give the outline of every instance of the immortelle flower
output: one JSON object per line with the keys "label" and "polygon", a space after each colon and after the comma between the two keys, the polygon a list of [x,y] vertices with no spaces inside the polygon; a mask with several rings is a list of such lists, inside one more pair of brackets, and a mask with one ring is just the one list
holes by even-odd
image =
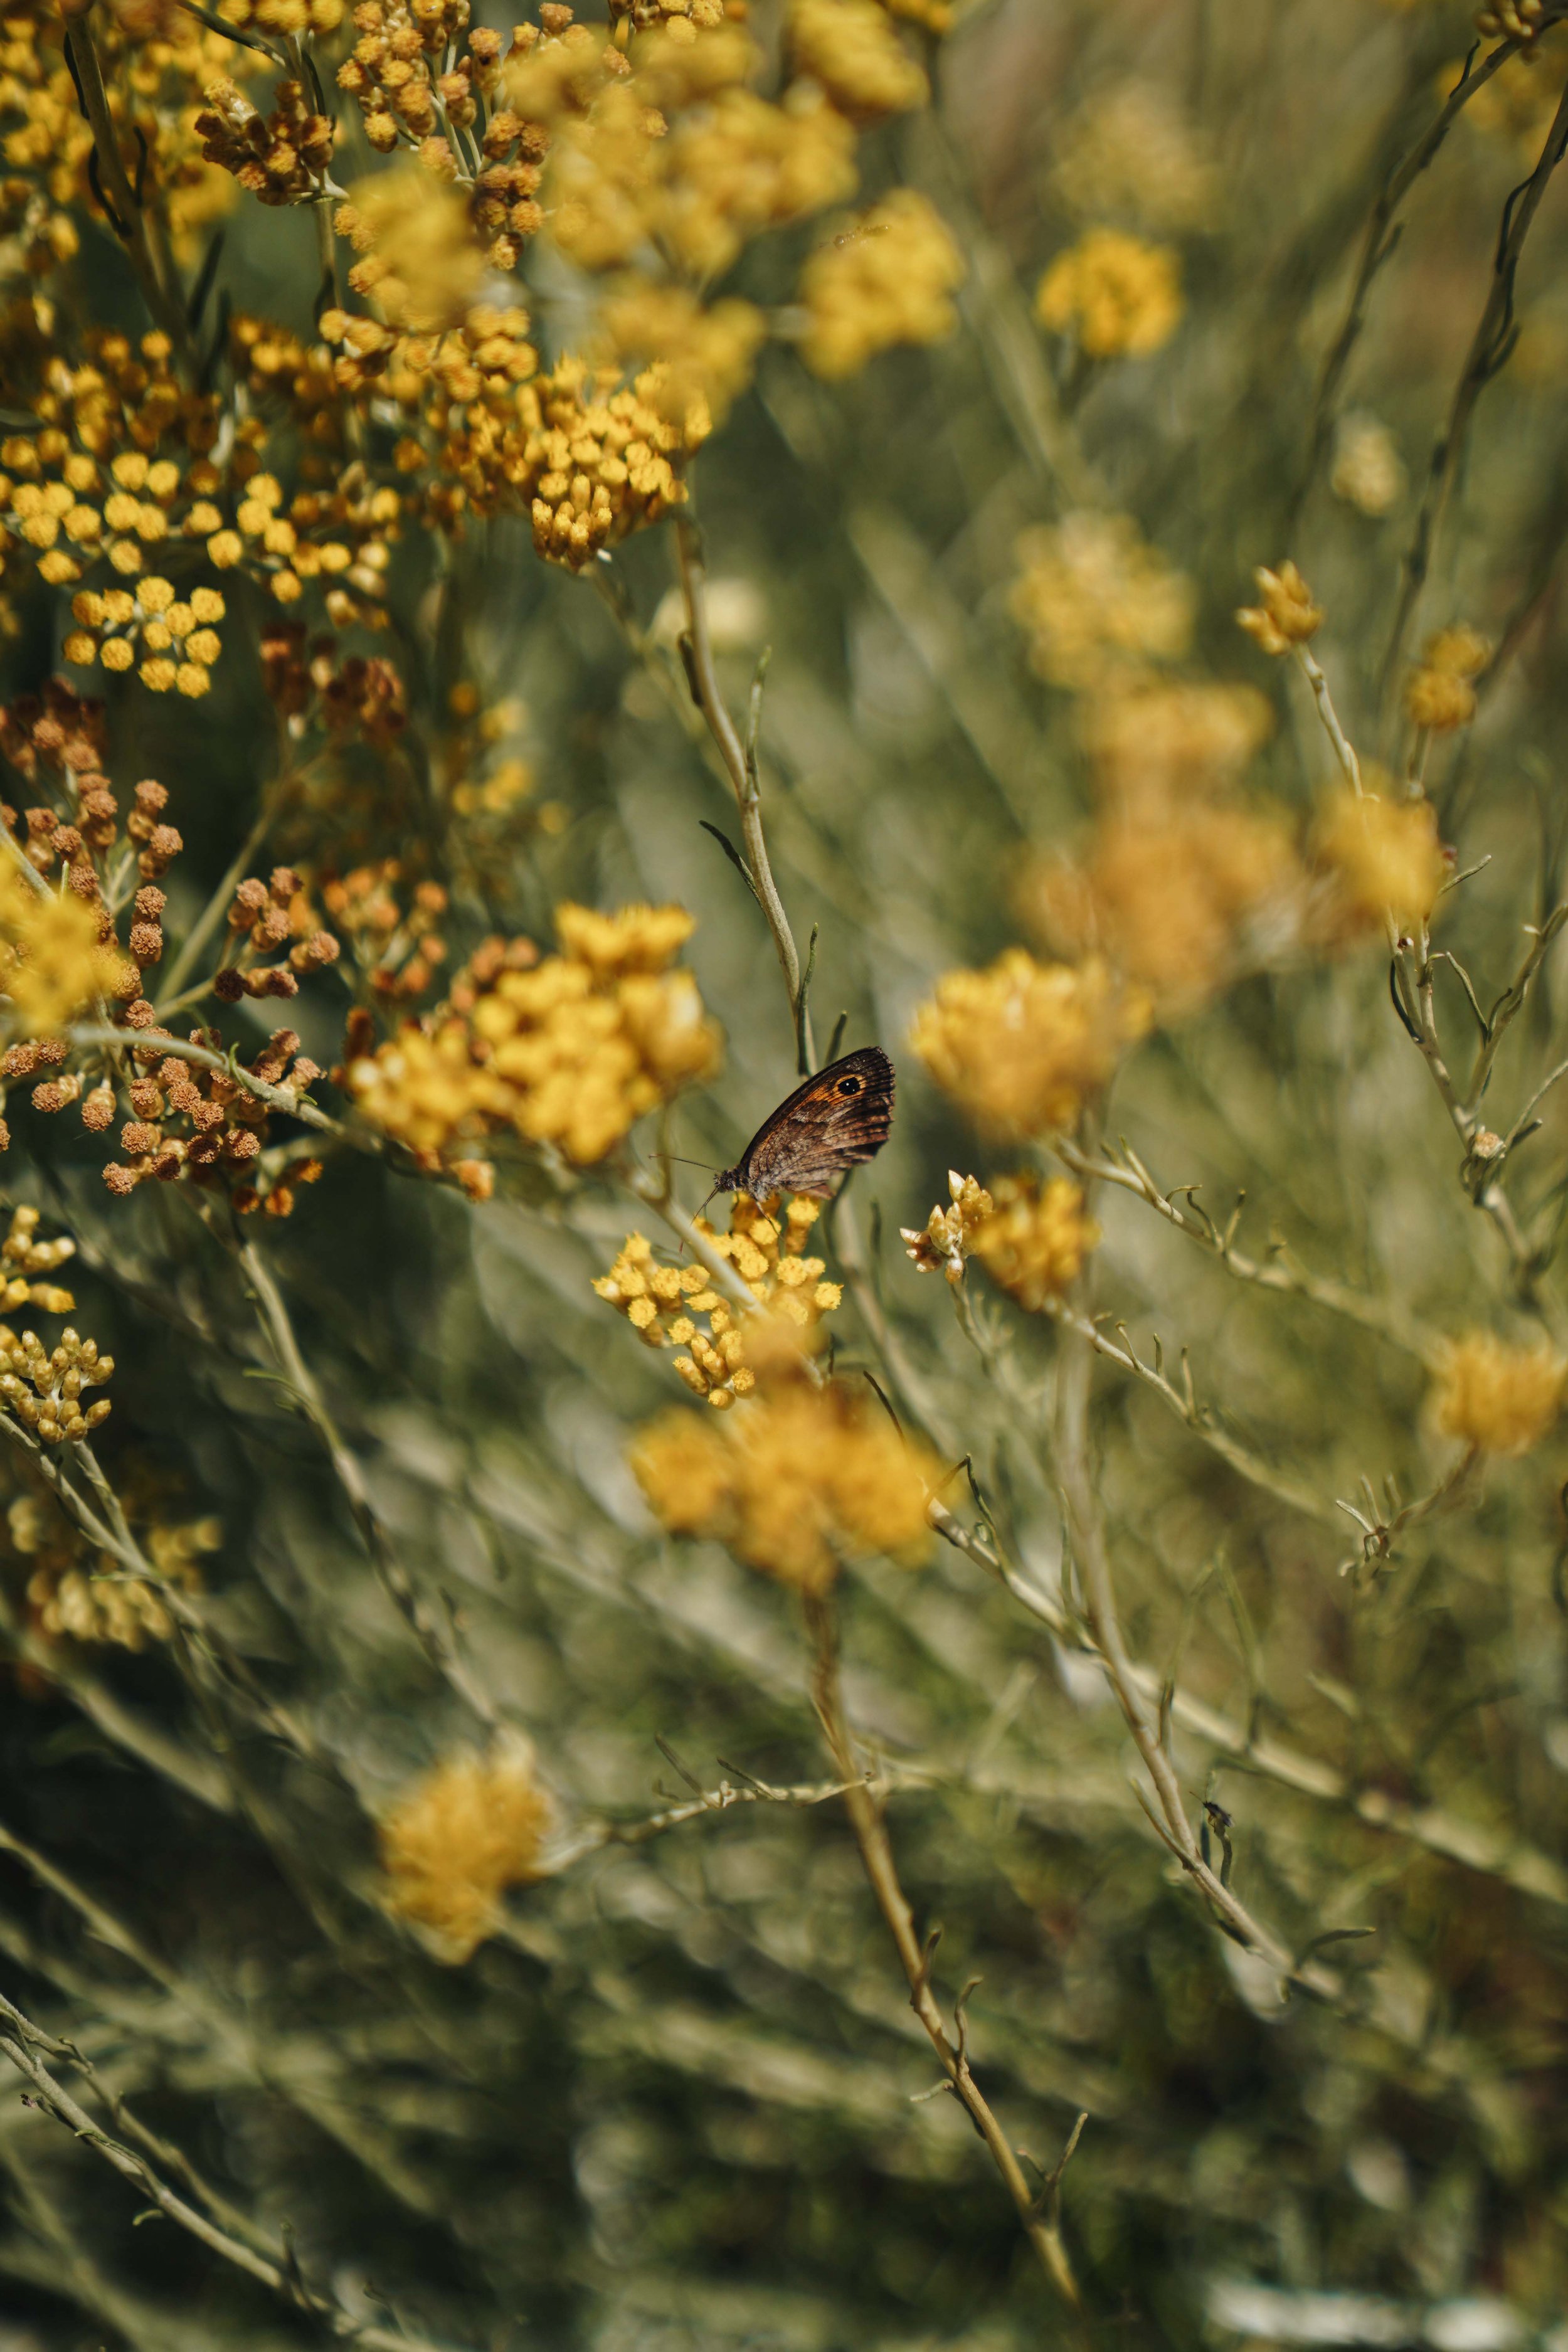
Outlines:
{"label": "immortelle flower", "polygon": [[672,1533],[715,1537],[747,1565],[811,1596],[827,1591],[845,1559],[880,1553],[913,1565],[927,1545],[926,1496],[942,1473],[932,1458],[907,1444],[879,1409],[835,1384],[819,1390],[802,1380],[760,1398],[752,1407],[718,1422],[678,1410],[641,1432],[631,1452],[631,1465],[654,1516]]}
{"label": "immortelle flower", "polygon": [[363,257],[349,271],[353,290],[373,298],[387,320],[422,333],[455,326],[477,298],[485,269],[485,256],[471,233],[467,208],[459,195],[416,164],[388,170],[356,184],[334,215],[334,225]]}
{"label": "immortelle flower", "polygon": [[1298,937],[1306,882],[1284,820],[1273,814],[1197,801],[1111,812],[1102,818],[1082,865],[1054,858],[1026,876],[1018,908],[1058,950],[1076,956],[1101,950],[1124,974],[1146,986],[1163,1013],[1176,1014],[1199,1003],[1239,972],[1271,959]]}
{"label": "immortelle flower", "polygon": [[1030,1311],[1038,1311],[1050,1300],[1060,1297],[1077,1278],[1086,1258],[1100,1239],[1100,1228],[1086,1213],[1082,1189],[1065,1177],[1054,1177],[1043,1184],[1037,1176],[1026,1174],[994,1181],[991,1189],[994,1209],[977,1226],[972,1246],[994,1280]]}
{"label": "immortelle flower", "polygon": [[721,1412],[754,1391],[759,1371],[797,1365],[813,1346],[820,1318],[842,1304],[842,1286],[825,1279],[826,1261],[805,1254],[805,1238],[821,1213],[819,1202],[794,1198],[780,1217],[776,1200],[762,1204],[739,1192],[731,1198],[730,1232],[719,1234],[705,1217],[696,1219],[696,1228],[733,1267],[758,1304],[755,1315],[742,1311],[716,1287],[705,1266],[660,1264],[645,1235],[629,1234],[608,1274],[594,1281],[595,1294],[624,1314],[647,1346],[679,1349],[672,1367],[689,1389]]}
{"label": "immortelle flower", "polygon": [[1475,716],[1478,699],[1472,680],[1486,667],[1491,653],[1490,642],[1466,625],[1456,625],[1435,634],[1426,645],[1422,664],[1414,670],[1404,688],[1405,711],[1416,727],[1433,732],[1450,732],[1468,723]]}
{"label": "immortelle flower", "polygon": [[431,1931],[444,1959],[462,1962],[499,1927],[505,1889],[540,1876],[540,1856],[550,1817],[549,1801],[536,1780],[531,1751],[520,1740],[497,1744],[488,1755],[448,1756],[408,1789],[380,1822],[377,1843],[388,1883],[387,1906],[395,1915]]}
{"label": "immortelle flower", "polygon": [[1110,215],[1130,218],[1144,228],[1175,230],[1205,227],[1212,217],[1218,191],[1218,174],[1167,93],[1150,82],[1128,81],[1095,94],[1057,133],[1049,174],[1052,191],[1066,208],[1080,216]]}
{"label": "immortelle flower", "polygon": [[530,940],[488,940],[456,977],[448,1001],[421,1022],[407,1024],[377,1049],[346,1054],[348,1087],[369,1119],[405,1143],[434,1171],[457,1139],[511,1129],[527,1143],[552,1146],[571,1164],[584,1168],[605,1159],[640,1117],[716,1067],[721,1042],[689,972],[666,969],[694,926],[684,909],[632,905],[609,917],[566,903],[556,911],[563,953],[541,960]]}
{"label": "immortelle flower", "polygon": [[1352,922],[1363,926],[1390,915],[1402,929],[1420,925],[1431,916],[1449,869],[1438,835],[1436,811],[1425,799],[1397,803],[1369,793],[1358,796],[1347,787],[1330,795],[1318,822],[1318,845],[1321,857],[1335,877]]}
{"label": "immortelle flower", "polygon": [[1270,656],[1281,656],[1315,635],[1323,618],[1323,609],[1314,603],[1307,584],[1294,562],[1285,560],[1274,570],[1260,566],[1254,574],[1261,597],[1260,606],[1239,609],[1235,615],[1239,625]]}
{"label": "immortelle flower", "polygon": [[1072,335],[1086,356],[1094,359],[1147,355],[1160,349],[1173,335],[1183,313],[1179,257],[1173,248],[1115,229],[1097,226],[1053,261],[1039,282],[1035,305],[1037,319],[1050,331]]}
{"label": "immortelle flower", "polygon": [[976,1245],[976,1233],[994,1210],[993,1195],[973,1176],[949,1171],[950,1206],[944,1209],[940,1202],[933,1207],[924,1229],[900,1229],[909,1256],[921,1273],[941,1270],[954,1288],[963,1280],[965,1260]]}
{"label": "immortelle flower", "polygon": [[919,1011],[911,1033],[912,1043],[931,1077],[985,1129],[1018,1139],[1063,1130],[1075,1125],[1086,1103],[1106,1085],[1125,1048],[1146,1032],[1152,1017],[1147,999],[1121,983],[1098,957],[1076,966],[1040,963],[1025,950],[1014,947],[984,971],[958,970],[942,977],[931,1000]]}
{"label": "immortelle flower", "polygon": [[864,123],[924,105],[931,93],[926,75],[898,37],[884,9],[874,0],[792,0],[787,34],[796,64],[826,90],[837,109],[853,121]]}
{"label": "immortelle flower", "polygon": [[1532,1347],[1513,1346],[1489,1333],[1476,1331],[1447,1343],[1438,1363],[1434,1401],[1438,1429],[1470,1446],[1504,1455],[1520,1454],[1534,1446],[1549,1433],[1558,1417],[1568,1376],[1568,1362],[1545,1340]]}
{"label": "immortelle flower", "polygon": [[0,982],[9,1004],[12,1026],[23,1035],[38,1035],[58,1029],[91,999],[101,994],[120,995],[127,974],[134,993],[134,971],[112,947],[100,942],[100,916],[82,898],[73,894],[34,889],[13,866],[0,874]]}
{"label": "immortelle flower", "polygon": [[651,404],[677,425],[695,415],[714,426],[723,422],[733,404],[752,382],[756,354],[767,335],[766,320],[753,304],[730,298],[705,308],[689,289],[633,279],[604,304],[600,320],[614,357],[661,362],[652,382]]}
{"label": "immortelle flower", "polygon": [[1119,666],[1180,658],[1190,644],[1195,601],[1191,583],[1143,540],[1129,517],[1073,512],[1058,525],[1026,530],[1016,542],[1021,569],[1009,594],[1010,610],[1028,637],[1031,666],[1049,683],[1079,691],[1097,687]]}
{"label": "immortelle flower", "polygon": [[1273,713],[1266,698],[1253,688],[1202,682],[1150,682],[1145,678],[1093,695],[1079,707],[1079,732],[1094,770],[1097,792],[1129,811],[1167,807],[1173,799],[1212,798],[1237,781],[1273,729]]}
{"label": "immortelle flower", "polygon": [[809,323],[800,349],[808,367],[826,380],[840,380],[857,372],[876,355],[898,344],[932,345],[954,331],[959,320],[951,296],[965,277],[965,262],[952,234],[932,205],[917,192],[899,188],[811,254],[801,275],[800,292]]}

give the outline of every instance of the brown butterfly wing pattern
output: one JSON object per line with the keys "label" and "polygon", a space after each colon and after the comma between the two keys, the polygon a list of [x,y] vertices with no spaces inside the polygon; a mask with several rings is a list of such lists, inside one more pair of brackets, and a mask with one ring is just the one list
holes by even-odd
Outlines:
{"label": "brown butterfly wing pattern", "polygon": [[715,1189],[721,1192],[743,1190],[757,1199],[782,1191],[820,1198],[828,1197],[837,1175],[873,1158],[888,1139],[894,1108],[895,1071],[889,1057],[878,1046],[855,1050],[803,1082],[766,1119],[734,1167],[718,1175]]}

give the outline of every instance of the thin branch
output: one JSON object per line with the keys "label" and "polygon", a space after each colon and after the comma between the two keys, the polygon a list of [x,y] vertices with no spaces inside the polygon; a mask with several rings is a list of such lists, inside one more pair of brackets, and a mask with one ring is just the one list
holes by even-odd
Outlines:
{"label": "thin branch", "polygon": [[1472,416],[1484,387],[1505,366],[1515,341],[1514,289],[1523,248],[1550,181],[1568,144],[1568,87],[1565,83],[1531,179],[1510,195],[1502,213],[1489,294],[1457,383],[1443,430],[1435,448],[1414,532],[1404,561],[1404,583],[1382,668],[1381,688],[1385,700],[1395,678],[1405,645],[1427,576],[1432,551],[1457,478]]}
{"label": "thin branch", "polygon": [[910,2004],[941,2063],[946,2084],[969,2116],[1004,2181],[1043,2273],[1071,2309],[1079,2307],[1079,2293],[1058,2226],[1044,2215],[1013,2148],[973,2076],[963,2018],[955,2019],[955,2039],[951,2038],[931,1983],[931,1941],[922,1947],[915,1931],[912,1912],[900,1883],[880,1806],[857,1764],[854,1739],[845,1713],[839,1672],[837,1621],[830,1598],[808,1599],[806,1612],[814,1646],[813,1696],[830,1753],[844,1782],[846,1810],[869,1885],[892,1937],[910,1988]]}
{"label": "thin branch", "polygon": [[37,2104],[95,2152],[164,2216],[227,2263],[325,2326],[335,2340],[361,2346],[364,2352],[438,2352],[433,2343],[402,2330],[368,2326],[357,2320],[338,2300],[307,2284],[291,2255],[282,2263],[269,2260],[243,2240],[217,2225],[170,2188],[143,2155],[107,2134],[48,2071],[36,2051],[49,2042],[9,2001],[0,2000],[0,2007],[13,2030],[0,2032],[0,2052],[32,2087]]}

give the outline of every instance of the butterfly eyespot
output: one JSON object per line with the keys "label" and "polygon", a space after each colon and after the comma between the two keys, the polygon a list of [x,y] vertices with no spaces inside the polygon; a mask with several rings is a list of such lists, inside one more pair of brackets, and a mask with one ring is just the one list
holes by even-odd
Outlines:
{"label": "butterfly eyespot", "polygon": [[854,1096],[862,1091],[863,1081],[854,1076],[847,1076],[839,1082],[837,1090],[841,1096]]}

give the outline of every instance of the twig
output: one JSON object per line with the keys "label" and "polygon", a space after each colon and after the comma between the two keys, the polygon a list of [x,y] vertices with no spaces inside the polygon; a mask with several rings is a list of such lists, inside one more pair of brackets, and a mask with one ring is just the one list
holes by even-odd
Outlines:
{"label": "twig", "polygon": [[92,133],[96,161],[112,202],[116,223],[150,310],[158,326],[167,334],[188,376],[195,373],[195,355],[183,301],[162,279],[148,234],[144,212],[129,183],[121,153],[88,13],[68,19],[64,44],[84,113]]}
{"label": "twig", "polygon": [[854,1740],[845,1714],[839,1673],[837,1620],[830,1597],[808,1599],[805,1609],[814,1649],[813,1696],[830,1753],[845,1784],[846,1810],[870,1888],[893,1938],[910,1988],[910,2003],[937,2055],[947,2084],[966,2111],[1004,2180],[1043,2273],[1071,2308],[1079,2307],[1079,2293],[1058,2227],[1043,2216],[1016,2154],[973,2077],[967,2053],[967,2035],[960,2020],[955,2025],[956,2042],[951,2038],[931,1984],[931,1942],[922,1947],[917,1937],[910,1907],[901,1886],[881,1810],[857,1764]]}
{"label": "twig", "polygon": [[37,2104],[89,2147],[171,2221],[213,2252],[325,2326],[335,2340],[358,2345],[366,2352],[437,2352],[436,2346],[404,2330],[368,2326],[355,2319],[336,2299],[306,2284],[292,2257],[286,2267],[267,2258],[250,2244],[216,2224],[166,2184],[144,2156],[103,2131],[47,2069],[35,2051],[48,2042],[7,2001],[0,2000],[0,2007],[13,2030],[0,2032],[0,2052],[33,2088]]}
{"label": "twig", "polygon": [[1447,510],[1475,409],[1484,387],[1504,366],[1515,342],[1514,288],[1522,250],[1548,184],[1568,144],[1568,88],[1565,84],[1533,172],[1504,205],[1494,260],[1491,285],[1456,387],[1441,436],[1436,445],[1414,532],[1404,561],[1404,583],[1382,667],[1381,688],[1384,702],[1395,679],[1408,631],[1427,575],[1433,544]]}
{"label": "twig", "polygon": [[[792,1020],[807,1056],[815,1058],[810,1020],[803,992],[801,961],[790,924],[772,872],[762,820],[760,789],[753,750],[750,756],[724,701],[715,668],[706,609],[705,577],[699,531],[688,514],[681,512],[676,519],[675,537],[679,579],[686,608],[690,674],[696,699],[716,744],[733,789],[742,824],[748,869],[773,942],[788,995]],[[760,716],[760,677],[753,719]]]}

